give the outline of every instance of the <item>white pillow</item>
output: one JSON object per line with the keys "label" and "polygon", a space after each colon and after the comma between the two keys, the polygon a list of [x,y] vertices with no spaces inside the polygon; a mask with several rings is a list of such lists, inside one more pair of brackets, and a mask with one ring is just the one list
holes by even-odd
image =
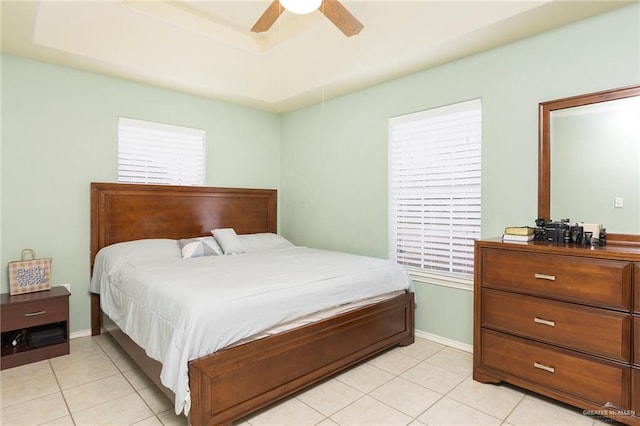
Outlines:
{"label": "white pillow", "polygon": [[224,228],[222,229],[216,229],[211,231],[213,236],[221,247],[225,255],[234,254],[244,253],[245,249],[243,245],[240,241],[234,229],[232,228]]}
{"label": "white pillow", "polygon": [[196,238],[184,239],[177,241],[180,248],[183,259],[186,259],[204,256],[218,255],[222,255],[223,251],[213,237],[200,237]]}
{"label": "white pillow", "polygon": [[294,247],[294,244],[279,235],[272,233],[259,233],[253,234],[239,235],[238,237],[245,249],[245,252],[253,252],[266,250],[270,250]]}

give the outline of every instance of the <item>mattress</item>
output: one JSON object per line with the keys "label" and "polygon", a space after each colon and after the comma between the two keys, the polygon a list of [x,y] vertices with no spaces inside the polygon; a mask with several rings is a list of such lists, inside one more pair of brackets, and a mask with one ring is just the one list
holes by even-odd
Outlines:
{"label": "mattress", "polygon": [[162,363],[161,382],[175,393],[175,411],[188,413],[190,406],[188,375],[188,362],[271,330],[297,319],[303,321],[315,313],[399,291],[411,290],[411,281],[403,267],[387,260],[295,246],[224,256],[204,256],[183,260],[176,240],[142,240],[116,244],[103,248],[96,257],[90,290],[100,294],[101,308],[134,342],[143,348],[148,356]]}

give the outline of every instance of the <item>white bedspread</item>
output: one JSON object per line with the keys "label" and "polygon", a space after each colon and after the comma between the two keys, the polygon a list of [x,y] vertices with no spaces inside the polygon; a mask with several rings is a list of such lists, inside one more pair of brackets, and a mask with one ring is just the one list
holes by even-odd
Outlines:
{"label": "white bedspread", "polygon": [[390,261],[342,253],[299,247],[262,251],[229,256],[209,256],[182,260],[176,240],[141,240],[111,245],[101,250],[96,257],[90,290],[101,294],[101,309],[152,358],[162,362],[161,382],[176,394],[175,411],[188,413],[190,406],[188,379],[188,361],[204,356],[271,327],[314,312],[393,291],[411,289],[411,281],[404,268]]}

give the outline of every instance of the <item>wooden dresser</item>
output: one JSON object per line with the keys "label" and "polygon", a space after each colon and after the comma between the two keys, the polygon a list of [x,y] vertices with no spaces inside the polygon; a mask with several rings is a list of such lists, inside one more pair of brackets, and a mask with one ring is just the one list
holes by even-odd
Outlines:
{"label": "wooden dresser", "polygon": [[597,248],[539,242],[513,243],[496,240],[482,240],[475,243],[474,328],[474,380],[485,383],[507,382],[584,409],[586,414],[605,415],[623,423],[640,425],[640,245],[612,245]]}

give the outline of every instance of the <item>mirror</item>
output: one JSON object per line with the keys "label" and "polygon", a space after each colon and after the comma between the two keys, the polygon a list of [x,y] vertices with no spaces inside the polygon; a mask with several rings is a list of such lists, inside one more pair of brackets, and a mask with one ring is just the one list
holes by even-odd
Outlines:
{"label": "mirror", "polygon": [[640,242],[640,86],[634,86],[539,103],[539,167],[538,190],[538,217],[556,220],[569,217],[572,222],[602,223],[607,230],[609,240]]}

